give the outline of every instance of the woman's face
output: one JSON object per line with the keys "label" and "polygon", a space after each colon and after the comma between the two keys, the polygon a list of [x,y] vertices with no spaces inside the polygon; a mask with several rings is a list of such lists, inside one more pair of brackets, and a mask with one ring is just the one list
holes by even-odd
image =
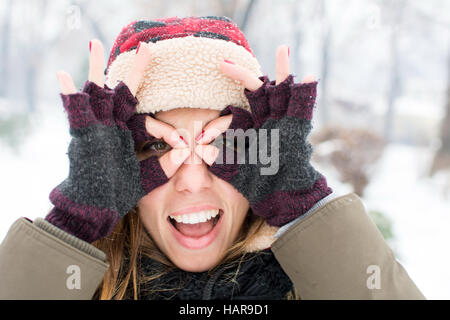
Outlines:
{"label": "woman's face", "polygon": [[[208,170],[207,165],[194,151],[195,139],[201,132],[205,125],[219,116],[219,111],[215,110],[183,108],[156,113],[155,118],[176,128],[189,145],[192,151],[190,157],[179,166],[175,174],[163,185],[155,189],[142,198],[138,204],[140,217],[145,227],[158,247],[177,267],[187,271],[196,272],[205,271],[217,265],[224,256],[226,251],[232,244],[238,235],[249,208],[249,203],[242,195],[227,182],[215,176]],[[147,150],[153,154],[160,156],[172,148],[161,139],[153,144]],[[216,214],[215,218],[207,218]],[[177,220],[169,218],[174,216]]]}

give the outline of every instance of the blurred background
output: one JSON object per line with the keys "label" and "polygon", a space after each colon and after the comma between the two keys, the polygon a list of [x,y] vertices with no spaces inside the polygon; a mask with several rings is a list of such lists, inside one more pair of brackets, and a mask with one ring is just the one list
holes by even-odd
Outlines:
{"label": "blurred background", "polygon": [[0,5],[0,189],[1,211],[0,218],[0,242],[4,238],[11,224],[22,215],[31,219],[45,216],[52,206],[47,197],[51,190],[67,177],[69,164],[66,152],[70,140],[67,117],[61,103],[56,73],[60,69],[69,72],[80,89],[87,79],[88,69],[89,39],[101,39],[108,53],[120,29],[133,20],[142,19],[150,20],[159,17],[224,15],[235,21],[244,32],[265,73],[275,78],[275,50],[280,45],[289,44],[291,70],[297,82],[310,73],[319,79],[319,95],[310,140],[314,147],[313,165],[324,174],[335,193],[355,192],[361,197],[369,213],[409,274],[428,299],[450,299],[450,1],[446,0],[211,0],[95,1],[1,0]]}

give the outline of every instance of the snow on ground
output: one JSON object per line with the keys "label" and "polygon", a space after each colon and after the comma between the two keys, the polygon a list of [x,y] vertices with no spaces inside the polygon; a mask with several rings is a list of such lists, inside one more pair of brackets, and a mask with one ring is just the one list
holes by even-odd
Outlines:
{"label": "snow on ground", "polygon": [[47,115],[38,114],[32,118],[32,131],[21,147],[18,154],[13,152],[0,141],[0,197],[2,205],[2,214],[0,214],[0,241],[2,241],[12,223],[18,218],[23,216],[32,219],[45,216],[52,206],[48,198],[50,192],[53,188],[67,177],[69,164],[66,152],[70,140],[67,117],[62,107],[47,111]]}
{"label": "snow on ground", "polygon": [[[432,153],[427,149],[396,145],[389,145],[384,154],[363,199],[364,204],[368,209],[381,211],[392,220],[396,241],[392,244],[400,262],[428,299],[450,299],[450,200],[450,196],[444,197],[442,185],[449,178],[441,175],[431,179],[425,176]],[[67,119],[62,107],[46,111],[46,115],[34,117],[33,122],[35,129],[22,147],[20,154],[15,154],[1,144],[0,169],[0,190],[2,205],[2,213],[0,217],[0,241],[2,241],[12,223],[19,217],[24,216],[32,219],[45,216],[51,207],[48,197],[51,190],[67,176],[69,164],[66,153],[70,137],[68,133]],[[329,183],[335,190],[341,193],[349,192],[349,187],[334,180],[332,169],[320,171],[324,173],[330,172]]]}
{"label": "snow on ground", "polygon": [[444,192],[444,184],[450,182],[449,176],[441,174],[429,179],[426,174],[433,154],[429,149],[398,145],[390,145],[386,149],[379,167],[366,191],[363,200],[367,208],[381,211],[393,221],[394,234],[397,238],[395,249],[398,259],[408,272],[410,276],[428,299],[450,299],[450,195],[448,191]]}

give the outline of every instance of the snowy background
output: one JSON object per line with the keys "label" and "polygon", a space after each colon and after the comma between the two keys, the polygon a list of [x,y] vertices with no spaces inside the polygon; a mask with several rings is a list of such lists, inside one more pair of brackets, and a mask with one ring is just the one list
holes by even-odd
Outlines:
{"label": "snowy background", "polygon": [[[275,72],[275,49],[282,44],[290,45],[291,71],[301,79],[309,73],[319,78],[319,94],[313,132],[319,133],[330,126],[339,126],[341,131],[354,128],[367,130],[387,142],[381,154],[366,171],[369,180],[361,197],[367,209],[381,212],[388,222],[393,235],[388,242],[416,284],[429,299],[450,299],[450,162],[430,176],[432,163],[443,144],[442,134],[448,102],[450,47],[450,1],[442,0],[418,1],[339,0],[173,1],[89,1],[2,0],[0,4],[0,195],[2,210],[0,217],[0,241],[4,238],[11,224],[22,215],[31,219],[44,216],[51,208],[48,196],[51,190],[67,176],[69,164],[66,152],[70,140],[66,115],[60,102],[56,71],[64,70],[70,73],[80,88],[87,77],[89,39],[96,38],[102,40],[107,52],[123,26],[134,20],[173,16],[206,15],[225,15],[233,19],[243,30],[265,73],[273,79]],[[335,191],[343,194],[354,191],[354,185],[342,179],[337,168],[330,162],[317,160],[316,167],[324,174]],[[327,148],[338,145],[332,138],[327,145],[317,145],[317,153],[327,154]],[[374,145],[368,143],[361,148],[363,154],[372,150]]]}

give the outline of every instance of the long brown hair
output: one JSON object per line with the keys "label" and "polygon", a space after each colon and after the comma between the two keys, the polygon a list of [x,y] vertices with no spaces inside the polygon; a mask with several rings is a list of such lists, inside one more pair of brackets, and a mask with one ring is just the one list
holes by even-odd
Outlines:
{"label": "long brown hair", "polygon": [[[105,252],[110,265],[103,279],[94,296],[95,299],[115,299],[120,300],[126,298],[139,299],[139,290],[140,284],[144,281],[148,281],[164,275],[164,273],[155,274],[145,278],[140,275],[138,263],[140,255],[145,255],[150,258],[162,263],[170,268],[175,268],[172,262],[161,252],[145,229],[139,217],[138,208],[133,208],[116,226],[112,233],[108,236],[92,244],[104,252]],[[246,244],[252,241],[262,226],[264,222],[262,218],[255,215],[249,210],[239,235],[232,246],[228,249],[221,264],[233,262],[240,257],[245,256],[245,250]],[[132,288],[132,296],[128,298],[127,293]]]}

